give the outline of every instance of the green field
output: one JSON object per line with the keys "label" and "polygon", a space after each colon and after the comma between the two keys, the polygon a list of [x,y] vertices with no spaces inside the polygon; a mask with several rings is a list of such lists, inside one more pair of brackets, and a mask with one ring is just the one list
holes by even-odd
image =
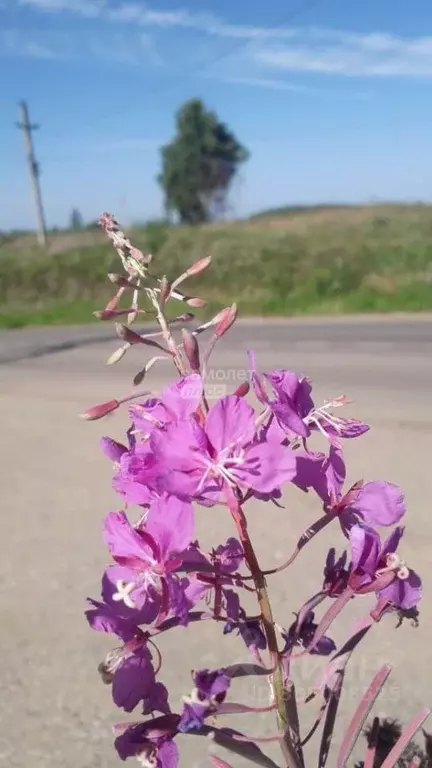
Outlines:
{"label": "green field", "polygon": [[[237,301],[241,314],[271,315],[322,314],[432,310],[432,205],[343,206],[281,209],[256,216],[247,221],[188,228],[153,225],[128,231],[133,244],[154,254],[153,271],[172,279],[195,260],[209,254],[213,257],[213,266],[200,276],[189,281],[186,291],[209,300],[209,310]],[[100,232],[89,230],[80,232],[51,233],[48,253],[41,252],[32,235],[8,236],[0,245],[0,326],[9,327],[31,324],[92,322],[94,310],[103,308],[114,292],[106,276],[108,272],[121,272],[118,256]]]}

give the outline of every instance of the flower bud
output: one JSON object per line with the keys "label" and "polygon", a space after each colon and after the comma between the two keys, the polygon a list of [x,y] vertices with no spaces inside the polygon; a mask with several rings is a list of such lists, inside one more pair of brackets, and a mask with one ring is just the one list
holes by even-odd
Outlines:
{"label": "flower bud", "polygon": [[161,280],[160,283],[160,302],[162,306],[167,300],[170,294],[171,287],[170,284],[167,279],[165,275]]}
{"label": "flower bud", "polygon": [[132,345],[135,344],[139,344],[143,341],[141,336],[127,326],[120,323],[116,323],[115,326],[117,334],[121,339]]}
{"label": "flower bud", "polygon": [[233,394],[239,397],[243,397],[247,395],[250,389],[250,385],[249,382],[245,381],[240,384],[236,389]]}
{"label": "flower bud", "polygon": [[87,420],[97,420],[104,417],[109,414],[113,412],[120,406],[120,402],[114,399],[98,405],[92,407],[80,415],[80,418]]}
{"label": "flower bud", "polygon": [[204,300],[198,297],[187,297],[186,299],[186,303],[190,306],[196,308],[202,308],[206,306],[207,302]]}
{"label": "flower bud", "polygon": [[210,265],[212,258],[211,256],[207,256],[197,261],[188,268],[185,273],[188,277],[196,275],[200,273],[206,269]]}
{"label": "flower bud", "polygon": [[218,338],[220,338],[231,328],[235,321],[237,316],[237,307],[235,303],[231,307],[224,309],[219,315],[218,322],[215,329],[215,333]]}
{"label": "flower bud", "polygon": [[112,353],[106,362],[106,365],[113,365],[119,362],[123,357],[130,346],[129,344],[124,344]]}
{"label": "flower bud", "polygon": [[132,288],[136,290],[140,290],[142,288],[138,284],[123,276],[115,273],[108,273],[108,277],[111,282],[116,285],[123,288]]}
{"label": "flower bud", "polygon": [[200,368],[200,364],[199,347],[196,337],[191,334],[188,330],[182,328],[182,332],[183,344],[184,350],[192,371],[195,372],[199,372]]}

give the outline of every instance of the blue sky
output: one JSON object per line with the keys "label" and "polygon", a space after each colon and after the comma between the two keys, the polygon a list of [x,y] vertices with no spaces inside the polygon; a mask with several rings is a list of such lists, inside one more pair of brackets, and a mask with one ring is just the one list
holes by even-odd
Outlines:
{"label": "blue sky", "polygon": [[0,0],[0,229],[33,226],[34,216],[20,132],[16,128],[19,98],[28,100],[31,118],[42,126],[34,135],[48,225],[66,225],[72,207],[77,206],[88,220],[109,209],[125,223],[161,215],[163,198],[155,180],[159,167],[159,147],[174,135],[174,113],[187,98],[199,96],[226,121],[252,153],[231,193],[232,215],[241,216],[263,208],[292,203],[387,200],[432,200],[432,2],[426,0],[247,0],[116,0]]}

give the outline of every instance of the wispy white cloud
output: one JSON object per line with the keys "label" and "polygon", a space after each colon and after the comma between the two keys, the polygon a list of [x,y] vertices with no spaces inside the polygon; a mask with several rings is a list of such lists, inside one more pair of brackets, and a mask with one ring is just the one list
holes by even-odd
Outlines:
{"label": "wispy white cloud", "polygon": [[132,23],[144,26],[164,28],[181,28],[201,31],[210,35],[223,37],[245,39],[287,39],[293,37],[294,31],[286,28],[271,28],[243,25],[228,24],[214,14],[206,13],[195,13],[183,8],[175,10],[161,10],[144,3],[132,2],[120,4],[115,8],[111,8],[106,0],[18,0],[18,4],[29,6],[43,12],[54,12],[65,11],[79,16],[90,17],[102,17],[118,23]]}
{"label": "wispy white cloud", "polygon": [[280,91],[287,91],[305,93],[315,92],[317,90],[308,87],[295,84],[283,80],[270,78],[254,77],[228,76],[226,77],[217,78],[224,82],[228,83],[248,86]]}
{"label": "wispy white cloud", "polygon": [[416,77],[432,77],[432,37],[403,38],[385,33],[373,33],[362,35],[322,30],[315,30],[308,34],[298,35],[291,45],[263,46],[254,50],[252,56],[257,63],[277,70],[311,72],[333,75],[376,77],[393,77],[397,76]]}
{"label": "wispy white cloud", "polygon": [[[194,12],[182,7],[172,10],[161,10],[155,5],[139,2],[119,2],[115,8],[106,0],[14,0],[18,3],[45,13],[69,13],[87,19],[96,18],[112,24],[119,28],[122,24],[128,28],[153,28],[161,30],[198,31],[213,37],[230,38],[249,43],[247,55],[250,64],[256,66],[258,79],[266,78],[266,72],[270,69],[297,72],[312,72],[330,75],[381,77],[403,76],[412,77],[432,77],[432,36],[404,38],[382,31],[360,34],[328,29],[253,26],[231,24],[214,14]],[[286,86],[274,85],[274,89],[287,90]]]}
{"label": "wispy white cloud", "polygon": [[214,78],[226,83],[236,85],[261,88],[277,91],[285,91],[328,98],[336,97],[337,98],[360,100],[364,101],[370,98],[370,94],[359,92],[355,92],[350,89],[348,93],[339,91],[332,91],[326,88],[317,88],[290,82],[283,80],[274,78],[260,77],[223,76],[219,77]]}
{"label": "wispy white cloud", "polygon": [[18,4],[22,6],[29,6],[41,11],[48,12],[55,12],[66,11],[88,18],[93,18],[98,16],[103,12],[106,7],[105,0],[18,0]]}
{"label": "wispy white cloud", "polygon": [[125,31],[111,30],[103,34],[97,34],[92,30],[84,30],[77,36],[63,30],[35,30],[31,32],[25,32],[20,29],[0,30],[0,56],[53,60],[68,62],[81,62],[89,60],[96,62],[134,67],[150,64],[152,66],[161,66],[163,61],[150,36],[144,30],[134,30],[133,34]]}

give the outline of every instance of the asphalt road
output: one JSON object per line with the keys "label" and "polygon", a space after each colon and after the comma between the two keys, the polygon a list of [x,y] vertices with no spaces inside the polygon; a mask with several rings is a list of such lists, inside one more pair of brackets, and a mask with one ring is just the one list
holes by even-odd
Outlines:
{"label": "asphalt road", "polygon": [[[83,614],[86,596],[98,597],[100,573],[107,559],[100,538],[101,518],[119,502],[110,489],[111,467],[97,449],[100,435],[121,436],[126,419],[121,414],[105,422],[83,423],[76,415],[92,404],[132,391],[131,379],[142,363],[141,350],[132,349],[118,366],[106,368],[105,360],[116,347],[109,328],[82,328],[13,331],[0,333],[0,368],[2,531],[0,542],[0,763],[10,768],[112,768],[119,763],[112,750],[110,727],[118,718],[107,687],[101,684],[95,668],[111,645],[108,639],[88,629]],[[374,672],[387,660],[395,666],[387,691],[379,698],[378,713],[407,718],[423,705],[432,705],[431,603],[428,596],[432,582],[432,501],[431,444],[432,422],[432,319],[395,317],[383,319],[246,322],[238,325],[214,353],[209,379],[214,396],[230,391],[246,376],[246,349],[254,348],[260,368],[288,367],[312,377],[316,400],[344,393],[355,401],[348,411],[369,422],[373,430],[361,439],[346,445],[349,479],[387,479],[404,486],[408,505],[407,531],[403,549],[404,558],[423,575],[425,593],[419,629],[404,625],[396,631],[392,617],[379,624],[352,664],[342,711],[345,723]],[[163,664],[162,679],[170,683],[174,704],[190,687],[189,668],[246,660],[240,641],[232,636],[221,639],[216,627],[207,626],[169,632],[162,642]],[[256,505],[250,508],[250,529],[265,568],[283,561],[304,528],[320,513],[314,500],[288,489],[283,510]],[[335,528],[310,545],[291,571],[276,576],[270,587],[279,624],[290,624],[292,612],[319,586],[327,546],[342,543]],[[196,520],[203,542],[219,541],[233,532],[223,513],[200,509]],[[207,745],[195,738],[182,738],[182,768],[206,766]],[[267,704],[267,688],[247,683],[239,688],[238,699],[257,706]],[[234,725],[248,732],[271,733],[272,723],[266,715],[255,720],[239,718]],[[156,391],[171,375],[166,363],[149,375],[148,386]],[[297,683],[306,690],[317,667],[310,664],[298,668]],[[335,628],[335,639],[346,636],[353,613]],[[364,613],[369,605],[366,597],[356,609]],[[228,758],[234,766],[247,765]]]}

